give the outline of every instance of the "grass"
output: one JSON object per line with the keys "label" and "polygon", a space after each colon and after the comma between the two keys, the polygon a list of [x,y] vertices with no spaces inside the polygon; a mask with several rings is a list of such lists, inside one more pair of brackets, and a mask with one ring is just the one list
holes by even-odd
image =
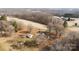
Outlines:
{"label": "grass", "polygon": [[[18,38],[12,43],[11,47],[14,49],[16,49],[20,50],[25,48],[26,50],[26,46],[28,48],[32,48],[37,47],[36,41],[34,39],[26,38]],[[21,42],[22,44],[23,45],[20,44]]]}
{"label": "grass", "polygon": [[19,42],[26,42],[26,41],[30,42],[34,39],[28,38],[17,38],[16,41]]}

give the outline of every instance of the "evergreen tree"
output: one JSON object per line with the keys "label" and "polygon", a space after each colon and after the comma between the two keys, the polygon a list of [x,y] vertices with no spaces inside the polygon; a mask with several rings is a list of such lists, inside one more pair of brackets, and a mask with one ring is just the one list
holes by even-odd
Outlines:
{"label": "evergreen tree", "polygon": [[66,27],[68,26],[67,21],[64,21],[63,26]]}
{"label": "evergreen tree", "polygon": [[68,21],[70,21],[71,20],[69,16]]}

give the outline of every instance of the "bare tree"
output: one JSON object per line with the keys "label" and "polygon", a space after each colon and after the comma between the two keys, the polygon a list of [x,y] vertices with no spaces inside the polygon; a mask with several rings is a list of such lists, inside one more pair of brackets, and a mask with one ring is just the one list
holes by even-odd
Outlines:
{"label": "bare tree", "polygon": [[32,31],[33,27],[30,23],[27,27],[27,28],[30,34]]}
{"label": "bare tree", "polygon": [[58,19],[60,18],[53,17],[51,21],[49,22],[47,27],[48,27],[49,34],[51,32],[55,32],[56,33],[56,37],[57,35],[61,36],[62,32],[63,34],[64,29],[62,20]]}
{"label": "bare tree", "polygon": [[20,14],[22,15],[18,14],[20,15],[15,15],[15,17],[16,17],[28,20],[40,23],[44,24],[48,25],[47,24],[49,21],[49,17],[53,15],[50,14],[45,12],[28,12],[25,14]]}

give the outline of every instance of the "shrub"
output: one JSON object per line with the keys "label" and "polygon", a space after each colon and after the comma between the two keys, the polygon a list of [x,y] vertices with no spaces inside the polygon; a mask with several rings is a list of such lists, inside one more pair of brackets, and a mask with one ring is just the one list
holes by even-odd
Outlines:
{"label": "shrub", "polygon": [[75,26],[77,26],[77,23],[75,23]]}
{"label": "shrub", "polygon": [[12,25],[14,26],[16,33],[17,31],[17,24],[15,20],[13,23],[12,21]]}
{"label": "shrub", "polygon": [[9,21],[0,20],[0,36],[11,36],[12,34],[13,32],[14,34],[14,27],[7,22]]}
{"label": "shrub", "polygon": [[24,43],[24,45],[29,47],[33,47],[37,46],[36,41],[32,39],[33,40],[26,40]]}
{"label": "shrub", "polygon": [[79,42],[79,36],[78,38],[79,33],[75,32],[70,32],[66,37],[65,36],[63,40],[59,39],[56,40],[54,44],[52,44],[52,47],[51,45],[50,50],[57,51],[66,51],[79,50],[79,44],[78,46]]}
{"label": "shrub", "polygon": [[0,18],[0,20],[7,20],[7,19],[6,15],[2,15]]}

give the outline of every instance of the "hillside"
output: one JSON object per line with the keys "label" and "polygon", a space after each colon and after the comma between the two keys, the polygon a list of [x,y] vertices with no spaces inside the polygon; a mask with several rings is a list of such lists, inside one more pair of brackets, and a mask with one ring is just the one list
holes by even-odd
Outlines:
{"label": "hillside", "polygon": [[7,20],[10,21],[15,21],[19,23],[21,23],[27,27],[29,25],[31,25],[36,28],[43,30],[47,30],[47,29],[46,25],[41,24],[34,22],[22,19],[11,17],[7,17]]}
{"label": "hillside", "polygon": [[[70,51],[74,49],[71,45],[70,47],[71,43],[73,46],[73,44],[78,45],[74,42],[75,40],[73,39],[76,39],[76,42],[79,42],[77,41],[79,37],[79,35],[78,37],[79,33],[78,34],[79,30],[78,26],[69,26],[65,28],[62,24],[63,24],[63,19],[59,18],[61,17],[56,16],[52,16],[52,20],[49,24],[48,26],[49,26],[47,29],[46,25],[31,21],[30,21],[23,19],[13,17],[9,16],[8,15],[6,20],[6,18],[2,18],[0,22],[1,26],[2,26],[1,29],[3,28],[3,31],[1,31],[0,44],[0,50],[9,51]],[[72,25],[75,23],[73,22],[78,22],[78,18],[74,21],[67,21],[68,23],[68,25]],[[8,31],[11,30],[11,29],[13,27],[14,32],[13,30],[12,35],[11,32]],[[18,27],[19,26],[21,28],[22,26],[22,29],[19,29],[16,31],[15,31]],[[28,25],[32,26],[34,28],[27,29],[29,28]],[[7,32],[9,32],[10,36],[5,36],[9,34]],[[16,27],[12,24],[14,23],[17,27]],[[50,30],[49,32],[45,30],[48,30],[46,29]],[[14,22],[12,21],[16,21],[16,23]],[[76,47],[75,45],[75,49],[77,49]],[[10,28],[8,29],[7,29],[8,27]],[[8,26],[13,26],[11,27]],[[6,32],[6,28],[7,30]],[[67,45],[68,44],[70,45]]]}

